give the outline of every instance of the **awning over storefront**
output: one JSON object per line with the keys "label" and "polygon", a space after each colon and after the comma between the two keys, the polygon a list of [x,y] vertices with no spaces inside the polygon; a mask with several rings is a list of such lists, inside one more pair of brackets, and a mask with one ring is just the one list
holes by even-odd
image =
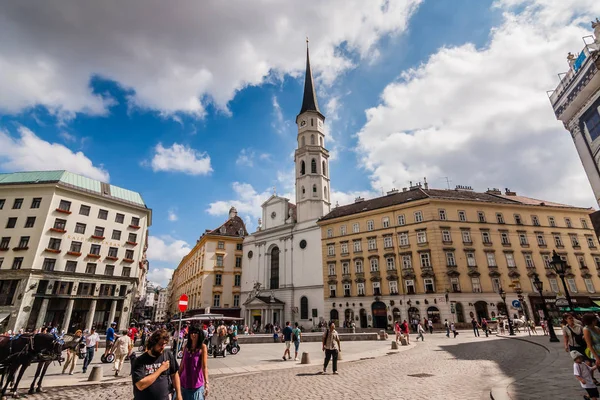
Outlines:
{"label": "awning over storefront", "polygon": [[592,301],[595,305],[600,307],[600,300],[592,300]]}
{"label": "awning over storefront", "polygon": [[[596,306],[591,306],[593,307],[574,307],[574,311],[577,312],[600,312],[600,307]],[[569,307],[561,307],[559,308],[563,311],[570,311]]]}

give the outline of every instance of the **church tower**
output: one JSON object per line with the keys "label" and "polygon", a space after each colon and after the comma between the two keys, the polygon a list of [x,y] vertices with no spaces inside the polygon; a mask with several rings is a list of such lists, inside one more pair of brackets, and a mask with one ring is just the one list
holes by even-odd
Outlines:
{"label": "church tower", "polygon": [[328,161],[330,153],[325,149],[324,116],[319,109],[310,64],[308,44],[307,39],[307,47],[306,70],[303,99],[301,109],[296,119],[298,131],[297,140],[297,148],[295,152],[297,223],[317,219],[330,212],[330,190],[329,167]]}

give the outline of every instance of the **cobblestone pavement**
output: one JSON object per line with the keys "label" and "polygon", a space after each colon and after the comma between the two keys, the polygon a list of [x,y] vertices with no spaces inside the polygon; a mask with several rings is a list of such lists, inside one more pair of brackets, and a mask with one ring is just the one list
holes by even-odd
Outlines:
{"label": "cobblestone pavement", "polygon": [[[361,399],[430,399],[435,398],[458,399],[489,399],[490,388],[508,379],[536,369],[540,361],[548,354],[544,348],[524,341],[508,340],[494,337],[486,338],[474,338],[465,333],[456,339],[448,339],[443,335],[426,335],[426,341],[409,350],[377,358],[356,361],[340,364],[339,375],[332,375],[330,366],[329,373],[322,375],[318,373],[321,369],[320,360],[313,360],[312,366],[232,376],[212,377],[212,397],[219,399],[275,399],[287,394],[297,398],[308,399],[350,398]],[[102,400],[128,399],[132,398],[131,384],[94,385],[69,388],[50,388],[46,393],[26,397],[30,399],[68,400],[85,398]]]}

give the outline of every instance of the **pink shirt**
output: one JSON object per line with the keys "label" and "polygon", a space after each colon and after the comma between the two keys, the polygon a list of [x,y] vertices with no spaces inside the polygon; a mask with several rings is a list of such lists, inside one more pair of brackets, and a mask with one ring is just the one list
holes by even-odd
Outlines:
{"label": "pink shirt", "polygon": [[191,353],[185,348],[183,356],[182,363],[184,366],[183,373],[180,377],[181,387],[188,389],[195,389],[204,386],[204,378],[202,364],[202,350]]}

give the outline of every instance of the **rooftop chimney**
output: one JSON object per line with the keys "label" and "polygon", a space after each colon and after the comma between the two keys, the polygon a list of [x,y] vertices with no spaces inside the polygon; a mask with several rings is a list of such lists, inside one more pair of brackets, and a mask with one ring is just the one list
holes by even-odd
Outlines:
{"label": "rooftop chimney", "polygon": [[505,195],[510,196],[515,196],[517,195],[516,192],[511,191],[509,188],[505,188]]}
{"label": "rooftop chimney", "polygon": [[395,194],[399,192],[396,188],[394,188],[386,193],[388,194],[386,195],[390,195]]}
{"label": "rooftop chimney", "polygon": [[424,184],[424,189],[428,190],[426,189],[428,189],[428,184],[426,180],[426,177],[424,177],[423,186]]}
{"label": "rooftop chimney", "polygon": [[470,186],[456,185],[455,190],[458,191],[473,191],[473,188]]}
{"label": "rooftop chimney", "polygon": [[490,188],[488,188],[486,192],[487,194],[500,195],[502,194],[501,190],[497,188],[488,189]]}
{"label": "rooftop chimney", "polygon": [[405,188],[402,188],[403,193],[404,192],[408,191],[408,188],[404,187]]}
{"label": "rooftop chimney", "polygon": [[355,203],[358,203],[364,201],[364,198],[360,197],[356,197],[355,199]]}

